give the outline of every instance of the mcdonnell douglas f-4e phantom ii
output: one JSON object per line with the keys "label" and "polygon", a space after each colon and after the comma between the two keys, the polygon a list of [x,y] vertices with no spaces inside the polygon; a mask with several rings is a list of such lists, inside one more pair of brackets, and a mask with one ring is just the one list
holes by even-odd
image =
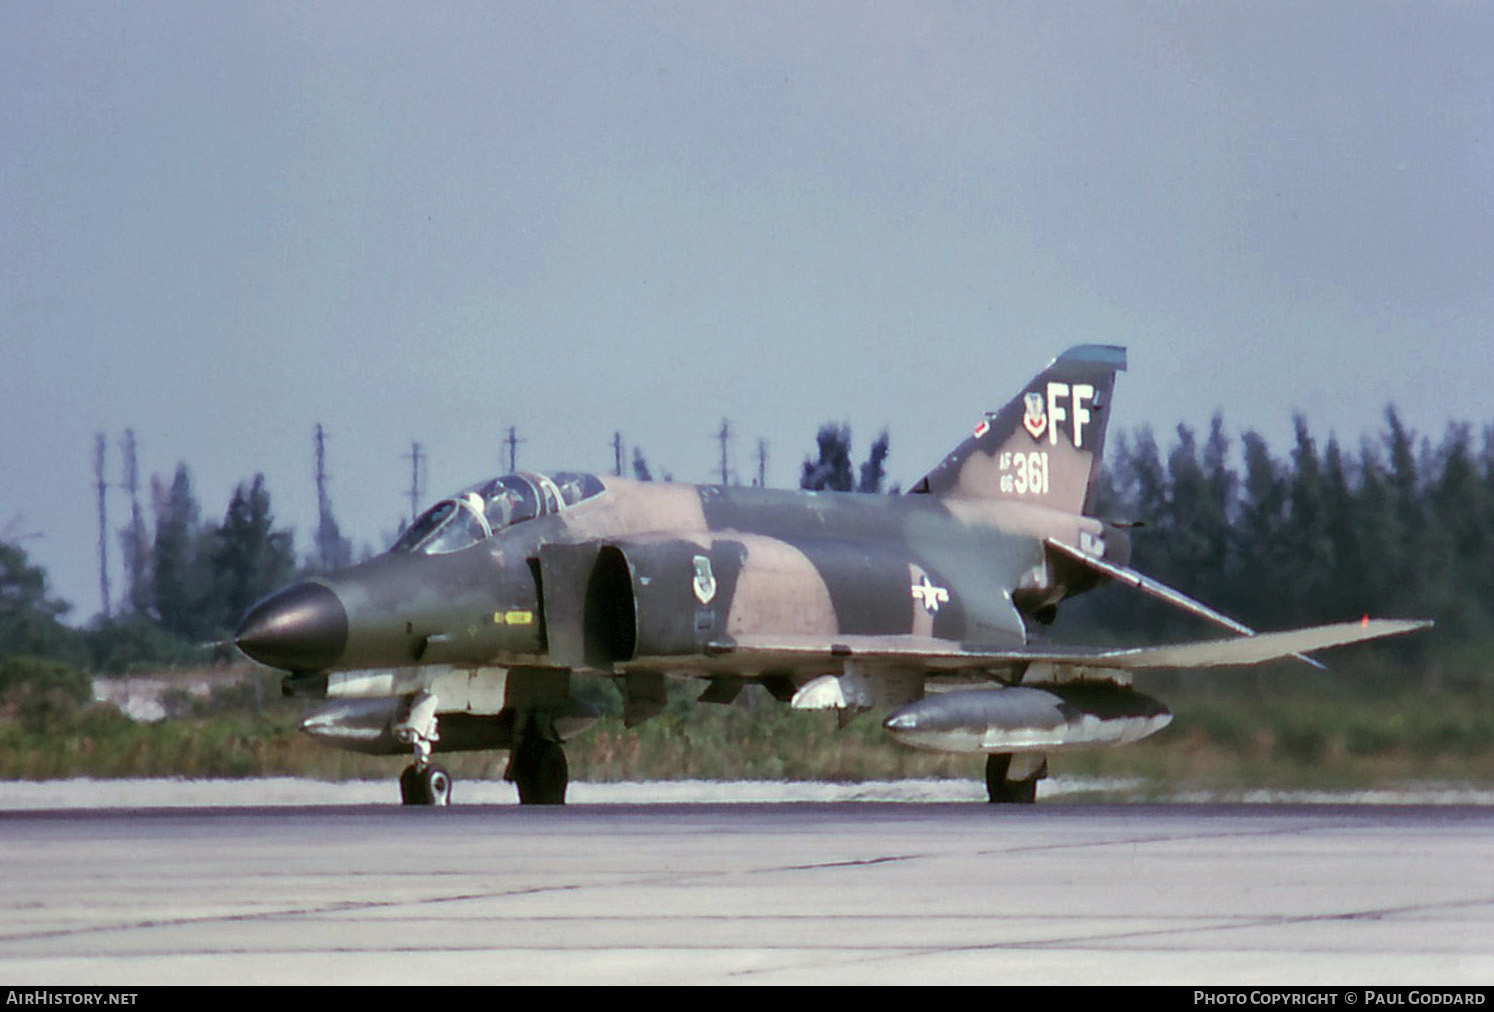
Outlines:
{"label": "mcdonnell douglas f-4e phantom ii", "polygon": [[[286,693],[331,701],[301,726],[331,745],[368,753],[413,755],[399,782],[404,804],[447,804],[452,778],[431,760],[432,752],[506,748],[521,803],[563,803],[568,775],[562,743],[590,725],[597,713],[571,695],[572,672],[598,672],[617,680],[629,726],[663,709],[666,676],[692,676],[708,682],[700,700],[727,704],[754,681],[796,708],[836,708],[844,717],[872,707],[893,707],[882,726],[899,743],[936,751],[984,754],[991,802],[1032,802],[1050,752],[1130,743],[1164,727],[1171,713],[1130,685],[1135,670],[1250,664],[1409,631],[1428,623],[1371,619],[1262,635],[1131,569],[1126,529],[1089,515],[1123,347],[1079,346],[1063,353],[901,497],[638,482],[579,473],[509,474],[471,487],[430,507],[383,556],[284,588],[251,608],[234,638],[253,659],[287,671]],[[1051,621],[1062,601],[1106,581],[1123,583],[1231,630],[1229,638],[1138,649],[1060,647],[1033,642],[1028,627]]]}

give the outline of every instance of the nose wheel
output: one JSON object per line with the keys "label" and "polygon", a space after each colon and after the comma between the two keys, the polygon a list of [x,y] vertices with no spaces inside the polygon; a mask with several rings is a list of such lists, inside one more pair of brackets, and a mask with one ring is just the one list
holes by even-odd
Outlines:
{"label": "nose wheel", "polygon": [[445,806],[450,804],[452,779],[448,771],[439,765],[431,763],[421,765],[417,763],[406,767],[402,772],[399,779],[402,805]]}

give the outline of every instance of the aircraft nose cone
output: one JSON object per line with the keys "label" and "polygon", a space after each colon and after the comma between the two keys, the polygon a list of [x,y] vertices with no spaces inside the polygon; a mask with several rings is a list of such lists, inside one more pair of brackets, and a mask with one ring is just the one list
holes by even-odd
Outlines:
{"label": "aircraft nose cone", "polygon": [[330,667],[342,655],[347,643],[349,626],[347,613],[337,593],[320,583],[305,582],[290,586],[267,597],[251,608],[234,635],[234,642],[246,655],[265,665],[291,671],[317,671]]}

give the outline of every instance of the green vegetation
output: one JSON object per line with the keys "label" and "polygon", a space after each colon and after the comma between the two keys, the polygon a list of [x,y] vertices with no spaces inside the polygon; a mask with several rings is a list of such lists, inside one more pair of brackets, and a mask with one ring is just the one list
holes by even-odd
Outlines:
{"label": "green vegetation", "polygon": [[220,644],[254,601],[289,581],[298,570],[290,532],[275,527],[262,475],[236,487],[220,524],[202,523],[187,467],[180,464],[168,489],[158,489],[153,539],[135,521],[122,532],[130,586],[122,609],[78,629],[62,623],[72,606],[51,596],[44,570],[32,564],[21,546],[0,541],[0,661],[13,656],[46,657],[96,672],[120,672],[202,664],[231,656]]}
{"label": "green vegetation", "polygon": [[1074,775],[1141,777],[1152,791],[1233,793],[1258,788],[1341,791],[1401,787],[1432,782],[1470,786],[1494,786],[1494,717],[1477,706],[1473,698],[1454,694],[1432,697],[1409,694],[1394,698],[1347,700],[1315,696],[1266,702],[1247,696],[1191,701],[1177,706],[1175,723],[1153,739],[1120,750],[1078,753],[1061,758],[1056,768]]}
{"label": "green vegetation", "polygon": [[[1258,788],[1341,790],[1394,787],[1429,782],[1471,786],[1494,786],[1494,714],[1469,692],[1376,691],[1340,671],[1349,688],[1307,684],[1290,693],[1256,682],[1163,692],[1175,705],[1176,721],[1156,737],[1126,748],[1057,755],[1050,760],[1054,775],[1140,779],[1137,796],[1203,792],[1230,794]],[[184,776],[194,778],[287,775],[326,779],[393,778],[406,760],[402,757],[368,757],[324,748],[296,730],[304,704],[279,697],[277,675],[248,665],[162,675],[178,686],[162,695],[170,717],[154,723],[135,723],[110,706],[85,702],[77,669],[25,660],[0,667],[0,778]],[[939,755],[903,749],[887,741],[873,712],[839,729],[832,714],[794,712],[753,690],[729,707],[690,703],[694,687],[681,684],[664,713],[635,729],[623,727],[616,692],[600,679],[585,690],[606,712],[598,724],[566,747],[574,779],[594,782],[675,779],[772,779],[846,781],[935,777],[980,778],[981,757]],[[443,755],[440,760],[460,778],[499,779],[508,757],[500,752]],[[1285,671],[1267,680],[1296,677]]]}
{"label": "green vegetation", "polygon": [[[1296,419],[1294,444],[1287,459],[1276,458],[1258,433],[1244,432],[1237,448],[1217,415],[1201,448],[1191,428],[1178,426],[1176,443],[1163,455],[1149,429],[1115,437],[1096,512],[1101,517],[1142,520],[1146,525],[1132,532],[1133,563],[1138,569],[1262,630],[1341,621],[1365,615],[1436,619],[1435,633],[1404,638],[1389,655],[1401,670],[1434,682],[1440,669],[1494,646],[1494,428],[1487,431],[1478,450],[1469,425],[1451,425],[1439,445],[1406,429],[1393,408],[1386,411],[1386,433],[1350,452],[1331,437],[1321,450],[1302,416]],[[1181,613],[1156,608],[1138,595],[1104,594],[1085,602],[1091,621],[1106,631],[1152,641],[1197,633]]]}

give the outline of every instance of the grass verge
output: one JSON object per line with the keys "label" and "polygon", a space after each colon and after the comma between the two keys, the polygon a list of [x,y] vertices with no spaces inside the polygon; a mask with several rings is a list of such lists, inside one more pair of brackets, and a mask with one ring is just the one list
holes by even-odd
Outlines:
{"label": "grass verge", "polygon": [[[1249,691],[1185,693],[1173,700],[1175,722],[1157,736],[1126,748],[1058,754],[1049,759],[1052,774],[1142,781],[1142,792],[1228,792],[1252,789],[1360,790],[1429,782],[1476,787],[1494,786],[1494,716],[1476,695],[1453,692],[1358,696],[1309,691],[1263,699]],[[108,705],[53,706],[0,713],[0,777],[8,779],[167,777],[205,778],[284,775],[329,779],[393,778],[405,761],[402,757],[370,757],[324,748],[297,731],[303,705],[277,696],[272,675],[248,669],[169,675],[180,688],[163,692],[167,718],[139,724]],[[941,777],[980,778],[983,758],[917,752],[897,746],[881,734],[879,713],[864,714],[842,729],[830,713],[792,711],[754,690],[732,707],[690,703],[684,686],[662,714],[638,727],[624,728],[610,684],[590,688],[607,715],[566,747],[573,779],[598,782],[679,779],[740,779],[849,781]],[[440,760],[460,778],[498,779],[507,764],[506,752],[447,754]]]}

